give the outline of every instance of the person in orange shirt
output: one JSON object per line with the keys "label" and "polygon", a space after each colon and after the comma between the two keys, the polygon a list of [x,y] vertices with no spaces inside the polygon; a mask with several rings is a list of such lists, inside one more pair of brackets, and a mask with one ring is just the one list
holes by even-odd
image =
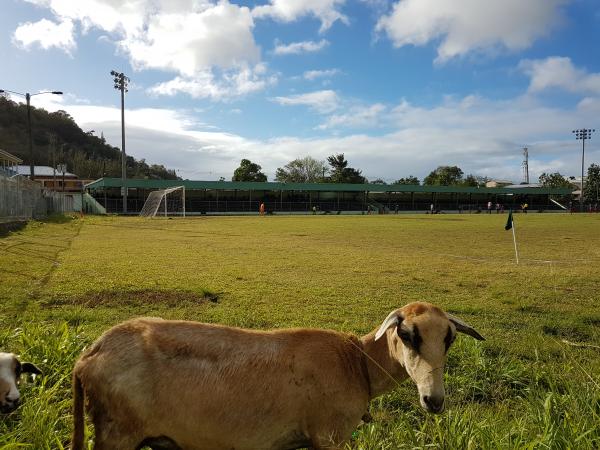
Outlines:
{"label": "person in orange shirt", "polygon": [[261,202],[259,208],[259,213],[261,216],[265,214],[265,206],[263,202]]}

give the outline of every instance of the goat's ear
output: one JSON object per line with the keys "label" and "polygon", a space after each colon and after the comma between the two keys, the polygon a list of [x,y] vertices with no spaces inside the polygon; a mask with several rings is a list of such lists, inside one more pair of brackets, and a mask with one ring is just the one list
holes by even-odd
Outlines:
{"label": "goat's ear", "polygon": [[468,335],[473,337],[478,340],[485,340],[485,338],[478,333],[475,329],[467,324],[461,320],[447,313],[449,319],[455,326],[457,331]]}
{"label": "goat's ear", "polygon": [[21,372],[24,373],[29,373],[33,374],[40,375],[42,374],[41,370],[32,363],[28,362],[25,362],[21,364]]}
{"label": "goat's ear", "polygon": [[393,311],[388,315],[379,328],[375,336],[375,340],[379,339],[384,335],[387,330],[393,326],[396,326],[402,322],[403,318],[401,314],[397,311]]}

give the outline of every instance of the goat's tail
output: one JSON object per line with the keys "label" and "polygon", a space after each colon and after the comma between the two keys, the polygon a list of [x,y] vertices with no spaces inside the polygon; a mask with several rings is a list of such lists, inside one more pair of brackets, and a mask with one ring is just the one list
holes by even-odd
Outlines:
{"label": "goat's tail", "polygon": [[73,418],[74,426],[71,443],[71,450],[83,450],[84,448],[85,427],[84,406],[84,393],[81,381],[76,372],[74,370],[72,379],[73,401]]}

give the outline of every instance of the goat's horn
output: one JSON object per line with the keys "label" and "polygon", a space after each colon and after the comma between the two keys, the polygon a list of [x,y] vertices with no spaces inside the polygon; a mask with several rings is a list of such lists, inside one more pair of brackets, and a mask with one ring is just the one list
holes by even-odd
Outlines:
{"label": "goat's horn", "polygon": [[385,332],[391,327],[396,325],[403,320],[395,310],[388,315],[379,328],[375,336],[375,341],[382,337]]}
{"label": "goat's horn", "polygon": [[456,330],[463,333],[473,337],[478,340],[485,340],[485,338],[478,333],[475,329],[461,320],[455,317],[450,314],[447,314],[449,320],[456,326]]}

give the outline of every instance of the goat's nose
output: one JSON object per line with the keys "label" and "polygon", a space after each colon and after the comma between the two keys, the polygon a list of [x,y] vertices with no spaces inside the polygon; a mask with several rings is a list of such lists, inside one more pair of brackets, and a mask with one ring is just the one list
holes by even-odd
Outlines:
{"label": "goat's nose", "polygon": [[15,410],[18,406],[18,401],[16,402],[10,402],[0,403],[0,413],[9,413]]}
{"label": "goat's nose", "polygon": [[425,395],[424,397],[423,395],[423,400],[427,407],[431,412],[437,413],[442,411],[444,407],[444,397],[439,397],[429,396]]}

